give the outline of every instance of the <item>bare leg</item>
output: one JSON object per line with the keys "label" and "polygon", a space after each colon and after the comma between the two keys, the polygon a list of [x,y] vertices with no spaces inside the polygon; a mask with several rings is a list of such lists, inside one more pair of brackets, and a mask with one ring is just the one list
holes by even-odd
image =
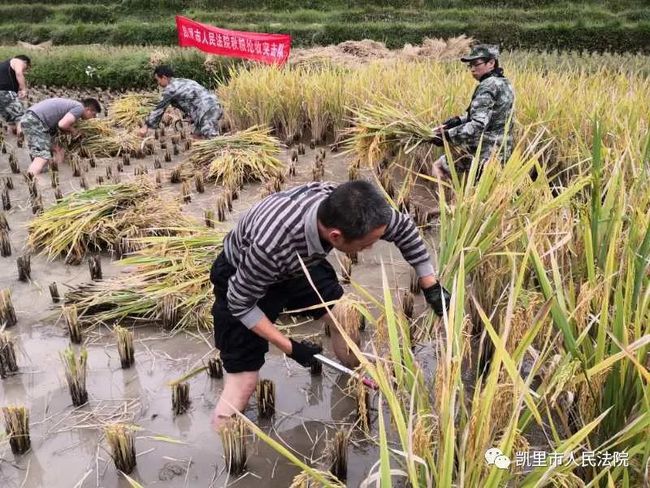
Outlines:
{"label": "bare leg", "polygon": [[[348,347],[341,333],[336,325],[328,315],[324,319],[326,327],[328,327],[331,335],[331,344],[335,354],[339,361],[345,366],[349,368],[354,368],[358,366],[360,362],[353,352]],[[360,344],[360,337],[358,331],[350,331],[348,334],[357,346]]]}
{"label": "bare leg", "polygon": [[37,175],[41,173],[43,169],[48,162],[48,159],[47,159],[40,157],[35,157],[28,169],[28,172],[32,173],[33,175]]}
{"label": "bare leg", "polygon": [[248,404],[250,398],[256,388],[259,375],[258,371],[251,372],[231,373],[226,373],[224,388],[222,393],[213,412],[212,421],[212,426],[216,431],[220,430],[231,416],[238,411],[243,411]]}

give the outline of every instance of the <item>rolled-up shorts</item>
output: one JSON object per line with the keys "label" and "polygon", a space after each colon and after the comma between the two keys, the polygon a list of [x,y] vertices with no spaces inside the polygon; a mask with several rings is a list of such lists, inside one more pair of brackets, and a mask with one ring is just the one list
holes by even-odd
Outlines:
{"label": "rolled-up shorts", "polygon": [[48,127],[32,112],[28,110],[21,119],[21,127],[26,137],[30,153],[32,159],[39,157],[46,159],[50,159],[52,155],[51,153],[52,145],[52,137]]}
{"label": "rolled-up shorts", "polygon": [[[253,332],[232,315],[228,307],[227,296],[229,278],[237,271],[227,260],[222,252],[213,263],[210,277],[214,287],[215,300],[212,310],[214,325],[214,338],[216,348],[220,350],[220,354],[225,370],[230,373],[250,371],[258,371],[265,362],[265,355],[269,348],[267,341]],[[275,283],[268,288],[266,295],[257,302],[257,306],[263,311],[270,321],[275,322],[284,309],[293,310],[302,309],[322,303],[305,276],[304,275]],[[308,268],[311,279],[325,302],[337,300],[344,294],[333,267],[324,260]],[[316,320],[326,313],[325,308],[309,310],[308,314]]]}
{"label": "rolled-up shorts", "polygon": [[223,112],[219,105],[215,105],[207,110],[195,125],[195,134],[205,138],[210,138],[215,137],[220,134],[219,127],[219,121],[222,116]]}
{"label": "rolled-up shorts", "polygon": [[0,90],[0,115],[9,123],[17,123],[24,114],[24,108],[16,92],[10,91]]}

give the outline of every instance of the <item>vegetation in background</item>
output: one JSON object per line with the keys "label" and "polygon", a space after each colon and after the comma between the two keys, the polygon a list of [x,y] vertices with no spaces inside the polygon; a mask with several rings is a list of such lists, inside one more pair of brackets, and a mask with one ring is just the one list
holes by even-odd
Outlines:
{"label": "vegetation in background", "polygon": [[530,2],[515,0],[499,2],[498,6],[486,0],[378,1],[316,1],[276,0],[258,3],[247,0],[219,2],[211,1],[147,0],[143,1],[125,0],[120,2],[68,1],[62,4],[52,1],[4,5],[0,7],[0,42],[13,43],[19,40],[35,43],[51,40],[56,44],[76,44],[97,43],[117,45],[127,44],[172,46],[178,44],[173,15],[182,14],[199,21],[237,30],[288,33],[292,35],[294,46],[324,45],[367,38],[385,42],[390,48],[400,48],[406,43],[421,43],[424,37],[451,37],[463,34],[488,42],[499,42],[506,48],[567,49],[606,51],[650,51],[650,8],[646,2],[635,0],[620,2],[572,2],[545,0]]}

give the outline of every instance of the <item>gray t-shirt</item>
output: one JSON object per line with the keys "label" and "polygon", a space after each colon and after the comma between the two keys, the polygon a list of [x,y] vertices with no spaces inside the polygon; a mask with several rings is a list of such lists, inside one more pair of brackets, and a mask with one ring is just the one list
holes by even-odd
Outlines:
{"label": "gray t-shirt", "polygon": [[56,129],[60,120],[68,113],[72,113],[78,120],[83,113],[84,108],[81,102],[64,98],[48,98],[32,106],[28,109],[34,113],[50,130]]}

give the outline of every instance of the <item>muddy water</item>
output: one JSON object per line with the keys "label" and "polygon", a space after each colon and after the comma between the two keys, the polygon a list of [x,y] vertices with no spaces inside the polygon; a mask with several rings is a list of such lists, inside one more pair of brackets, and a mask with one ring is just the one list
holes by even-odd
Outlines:
{"label": "muddy water", "polygon": [[[89,351],[88,404],[77,409],[72,406],[58,353],[69,344],[57,307],[52,304],[48,289],[49,282],[57,282],[62,295],[67,288],[89,280],[88,265],[66,266],[60,258],[49,263],[43,256],[32,256],[32,281],[23,284],[17,280],[16,258],[22,254],[27,235],[26,224],[32,217],[27,189],[21,175],[11,175],[5,154],[0,156],[0,177],[12,176],[16,188],[10,191],[13,207],[7,212],[13,256],[0,259],[0,288],[10,288],[19,321],[12,330],[19,349],[19,373],[0,381],[0,405],[23,404],[30,409],[32,449],[28,454],[14,458],[6,441],[0,441],[0,487],[125,487],[130,485],[115,470],[100,427],[107,422],[126,421],[139,426],[136,443],[138,465],[131,477],[146,486],[174,487],[265,486],[286,487],[299,470],[261,441],[248,438],[248,473],[236,481],[225,473],[220,439],[210,428],[210,414],[222,387],[222,380],[214,380],[201,373],[190,380],[191,411],[175,418],[171,409],[171,392],[166,383],[199,364],[214,351],[210,331],[191,331],[170,336],[156,328],[136,328],[136,365],[122,371],[112,335],[107,328],[87,332],[85,339]],[[348,426],[354,421],[354,400],[344,393],[347,378],[327,369],[317,378],[272,348],[260,375],[276,382],[276,414],[272,421],[258,422],[263,429],[311,464],[326,469],[325,444],[337,428]],[[353,279],[375,294],[381,287],[381,262],[392,287],[408,287],[409,269],[394,246],[380,241],[373,250],[363,253],[353,271]],[[374,444],[356,431],[349,452],[348,486],[358,486],[378,457]],[[192,202],[184,206],[184,211],[201,219],[204,209],[212,206],[220,189],[206,184],[206,194],[192,194]],[[325,180],[347,181],[347,159],[327,151]],[[223,228],[231,227],[238,214],[259,199],[260,185],[246,187]],[[298,175],[286,184],[291,186],[310,180],[315,151],[310,150],[298,160]],[[68,165],[60,167],[61,189],[66,193],[80,188],[79,178],[73,178]],[[163,163],[164,192],[179,197],[180,185],[169,185],[168,173],[184,156],[183,152],[170,163]],[[97,175],[105,175],[106,165],[115,167],[117,160],[104,159],[85,175],[92,187]],[[48,173],[40,177],[40,187],[46,207],[54,201]],[[8,150],[15,150],[23,170],[29,163],[26,149],[16,148],[15,137],[7,135]],[[152,156],[126,166],[121,181],[129,180],[136,166],[145,165],[154,174]],[[320,333],[320,324],[308,323],[292,329],[292,334],[300,336]],[[105,278],[121,272],[107,254],[101,257]],[[254,401],[245,414],[257,423]],[[417,299],[418,310],[424,309],[421,297]],[[333,356],[325,337],[326,354]],[[335,256],[330,256],[333,265],[338,268]]]}

